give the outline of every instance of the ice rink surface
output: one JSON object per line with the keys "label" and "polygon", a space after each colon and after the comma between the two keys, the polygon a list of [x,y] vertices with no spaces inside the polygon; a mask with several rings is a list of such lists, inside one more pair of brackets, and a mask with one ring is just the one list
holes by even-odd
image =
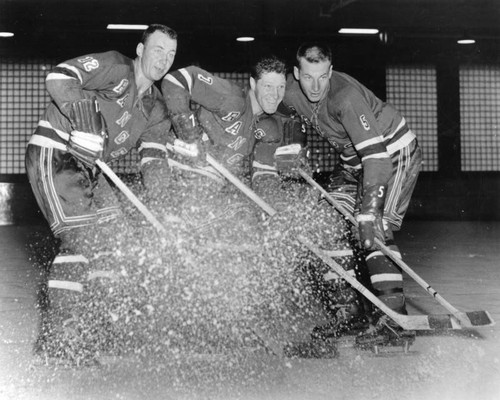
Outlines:
{"label": "ice rink surface", "polygon": [[[250,354],[237,365],[228,364],[216,357],[206,358],[187,357],[172,370],[155,371],[154,366],[128,360],[112,361],[101,366],[80,368],[45,365],[35,358],[32,351],[39,317],[35,304],[40,275],[29,258],[26,246],[33,237],[45,228],[38,226],[2,226],[0,230],[0,313],[0,400],[45,399],[58,400],[107,399],[253,399],[310,399],[451,400],[500,400],[500,323],[491,327],[443,332],[419,332],[415,343],[408,354],[385,352],[380,355],[347,347],[341,348],[339,356],[333,359],[282,359],[263,353]],[[488,310],[495,321],[500,321],[500,222],[448,222],[406,221],[397,239],[405,261],[410,266],[448,301],[462,311]],[[447,312],[410,278],[406,278],[405,285],[410,314]]]}

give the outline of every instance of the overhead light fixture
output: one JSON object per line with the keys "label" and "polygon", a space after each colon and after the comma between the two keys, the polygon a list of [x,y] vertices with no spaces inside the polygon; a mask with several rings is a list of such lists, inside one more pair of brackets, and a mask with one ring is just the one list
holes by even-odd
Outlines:
{"label": "overhead light fixture", "polygon": [[5,37],[5,38],[9,37],[13,37],[14,35],[14,33],[12,32],[0,32],[0,37]]}
{"label": "overhead light fixture", "polygon": [[113,30],[144,30],[148,28],[148,25],[138,24],[108,24],[106,29]]}
{"label": "overhead light fixture", "polygon": [[342,28],[340,29],[339,29],[338,33],[342,34],[363,35],[374,35],[379,33],[379,29],[365,28]]}
{"label": "overhead light fixture", "polygon": [[244,36],[240,37],[237,37],[236,40],[240,42],[250,42],[255,40],[255,38],[250,36]]}
{"label": "overhead light fixture", "polygon": [[473,39],[469,38],[463,38],[456,41],[458,42],[456,43],[464,45],[470,44],[474,44],[477,42]]}

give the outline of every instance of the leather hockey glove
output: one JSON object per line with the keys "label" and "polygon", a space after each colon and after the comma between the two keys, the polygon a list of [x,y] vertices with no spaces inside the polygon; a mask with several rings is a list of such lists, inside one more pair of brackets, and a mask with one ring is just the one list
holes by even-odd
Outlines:
{"label": "leather hockey glove", "polygon": [[276,168],[280,173],[287,174],[294,174],[294,170],[307,166],[307,150],[297,143],[279,147],[275,151],[274,157]]}
{"label": "leather hockey glove", "polygon": [[102,157],[104,150],[106,134],[103,128],[103,120],[95,97],[91,99],[83,99],[72,102],[67,105],[68,113],[73,129],[70,134],[69,140],[67,146],[68,151],[79,160],[91,167],[96,163],[94,162]]}
{"label": "leather hockey glove", "polygon": [[371,251],[376,249],[375,242],[375,237],[384,242],[384,232],[382,220],[386,194],[387,189],[387,185],[374,185],[363,190],[362,202],[360,212],[356,217],[358,224],[359,239],[363,248]]}
{"label": "leather hockey glove", "polygon": [[199,122],[197,116],[192,112],[187,113],[181,113],[170,116],[171,122],[174,129],[177,135],[183,142],[188,143],[192,143],[201,140],[203,135],[204,131]]}

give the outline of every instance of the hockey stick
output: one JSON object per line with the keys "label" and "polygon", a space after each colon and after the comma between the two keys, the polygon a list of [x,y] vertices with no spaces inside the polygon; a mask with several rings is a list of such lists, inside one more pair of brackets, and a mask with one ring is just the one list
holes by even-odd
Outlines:
{"label": "hockey stick", "polygon": [[106,163],[100,160],[97,160],[96,163],[102,171],[102,172],[108,176],[111,180],[122,192],[137,208],[146,218],[159,232],[163,233],[167,232],[165,228],[148,209],[134,194],[124,183],[111,169]]}
{"label": "hockey stick", "polygon": [[275,215],[278,212],[275,210],[261,198],[252,190],[249,188],[228,170],[216,160],[209,154],[207,154],[206,157],[208,163],[230,182],[234,185],[248,197],[261,207],[265,212],[271,216]]}
{"label": "hockey stick", "polygon": [[[487,311],[477,311],[464,313],[460,313],[460,319],[453,315],[446,314],[426,315],[405,315],[397,313],[392,310],[383,303],[355,278],[348,275],[340,265],[330,258],[328,254],[315,246],[303,236],[298,236],[298,240],[348,282],[365,297],[378,307],[403,328],[409,330],[459,329],[495,324]],[[251,189],[242,182],[229,171],[217,162],[211,155],[207,160],[211,166],[227,179],[271,216],[276,214],[277,212]],[[484,321],[490,321],[486,325]]]}
{"label": "hockey stick", "polygon": [[[447,301],[423,279],[378,238],[375,238],[375,242],[379,249],[410,276],[456,318],[458,322],[465,327],[494,325],[494,322],[488,312],[484,311],[476,311],[465,313],[461,312]],[[313,187],[317,189],[331,204],[335,208],[355,227],[357,227],[356,221],[353,215],[337,201],[303,169],[299,168],[297,170],[302,177]]]}

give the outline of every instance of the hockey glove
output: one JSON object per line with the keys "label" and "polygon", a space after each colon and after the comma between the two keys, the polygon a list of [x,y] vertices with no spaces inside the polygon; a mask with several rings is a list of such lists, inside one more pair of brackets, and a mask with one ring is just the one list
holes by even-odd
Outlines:
{"label": "hockey glove", "polygon": [[274,157],[276,168],[279,172],[284,174],[291,175],[289,174],[295,175],[294,170],[307,166],[307,150],[300,145],[296,143],[290,145],[278,147],[275,152]]}
{"label": "hockey glove", "polygon": [[364,249],[372,251],[376,249],[375,242],[375,237],[384,242],[384,231],[382,222],[383,212],[385,201],[387,186],[383,185],[375,185],[363,190],[362,202],[360,212],[356,217],[356,221],[358,222],[358,231],[361,244]]}
{"label": "hockey glove", "polygon": [[100,159],[103,155],[106,136],[103,126],[103,121],[96,98],[84,99],[75,101],[67,105],[69,117],[72,124],[73,129],[70,134],[67,148],[70,153],[88,166],[93,166],[96,160]]}
{"label": "hockey glove", "polygon": [[184,156],[195,158],[199,157],[199,156],[201,152],[198,145],[198,142],[188,143],[185,142],[179,139],[175,139],[173,145],[173,149],[176,153],[181,155]]}
{"label": "hockey glove", "polygon": [[171,121],[174,129],[177,135],[183,142],[188,143],[192,143],[201,140],[204,132],[203,128],[200,125],[197,116],[192,112],[187,113],[181,113],[170,116]]}

